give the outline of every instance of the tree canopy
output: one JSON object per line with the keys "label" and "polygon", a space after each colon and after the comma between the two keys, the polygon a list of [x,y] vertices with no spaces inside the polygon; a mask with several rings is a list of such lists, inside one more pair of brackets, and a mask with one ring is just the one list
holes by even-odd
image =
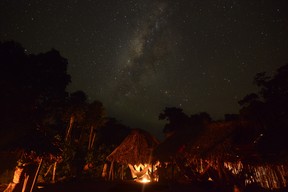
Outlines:
{"label": "tree canopy", "polygon": [[19,141],[25,137],[30,138],[32,135],[28,133],[35,131],[45,135],[45,127],[49,121],[49,116],[58,110],[68,95],[66,91],[66,87],[70,82],[70,75],[67,74],[67,60],[60,55],[59,52],[53,49],[45,53],[41,53],[37,55],[27,53],[25,49],[18,43],[12,41],[8,42],[0,42],[0,63],[1,67],[0,74],[0,82],[1,88],[0,92],[1,96],[0,104],[1,116],[1,134],[4,139],[1,139],[2,146],[13,143],[19,139]]}
{"label": "tree canopy", "polygon": [[249,94],[242,99],[239,103],[242,107],[240,111],[242,118],[248,119],[256,121],[262,125],[262,131],[264,135],[261,145],[263,150],[272,152],[273,151],[282,151],[287,149],[288,145],[286,139],[287,141],[288,115],[288,63],[278,69],[275,74],[269,75],[264,72],[256,74],[254,79],[254,83],[259,87],[258,93],[253,93]]}
{"label": "tree canopy", "polygon": [[162,120],[166,120],[169,122],[165,124],[163,131],[166,135],[174,134],[172,133],[177,132],[190,132],[193,136],[193,134],[197,135],[198,131],[202,128],[204,124],[211,122],[212,120],[209,114],[205,112],[203,112],[195,114],[188,116],[188,115],[184,113],[182,108],[170,107],[166,107],[163,111],[163,112],[159,114],[159,119]]}

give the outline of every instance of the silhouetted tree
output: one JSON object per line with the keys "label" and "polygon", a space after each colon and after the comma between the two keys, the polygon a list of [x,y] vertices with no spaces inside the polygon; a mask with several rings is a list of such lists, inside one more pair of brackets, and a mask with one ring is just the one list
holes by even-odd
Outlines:
{"label": "silhouetted tree", "polygon": [[120,122],[118,121],[114,118],[108,118],[107,121],[104,126],[99,129],[99,136],[100,138],[98,142],[99,143],[107,145],[116,146],[120,144],[123,140],[130,132],[130,128],[124,125]]}
{"label": "silhouetted tree", "polygon": [[211,117],[208,113],[204,112],[199,112],[201,113],[191,115],[190,118],[190,124],[196,126],[202,126],[206,124],[208,124],[212,122],[212,118]]}
{"label": "silhouetted tree", "polygon": [[86,160],[88,164],[92,165],[88,171],[87,172],[93,177],[100,177],[102,172],[103,166],[107,162],[106,158],[124,139],[130,132],[130,129],[113,118],[107,118],[103,126],[99,127],[95,130],[94,131],[97,135],[97,139],[95,139],[95,142],[92,149],[91,148],[86,159]]}
{"label": "silhouetted tree", "polygon": [[240,120],[240,115],[238,114],[225,114],[224,117],[225,121],[233,121]]}
{"label": "silhouetted tree", "polygon": [[163,131],[166,135],[170,135],[172,133],[176,131],[180,131],[184,129],[188,126],[189,122],[189,118],[183,111],[183,109],[174,107],[166,107],[163,112],[159,114],[159,119],[162,120],[167,120],[168,122],[165,126],[163,130]]}
{"label": "silhouetted tree", "polygon": [[[21,143],[20,146],[29,148],[33,146],[27,143],[32,140],[37,140],[37,138],[32,139],[33,136],[40,138],[39,134],[48,139],[53,139],[52,133],[48,129],[49,127],[54,126],[54,120],[52,120],[52,114],[55,114],[65,100],[68,94],[65,90],[70,81],[70,77],[67,73],[67,60],[60,56],[59,52],[55,50],[52,50],[46,53],[42,53],[37,55],[27,54],[24,48],[20,44],[10,41],[12,42],[0,42],[0,63],[1,67],[0,74],[0,82],[1,88],[0,93],[1,97],[0,102],[1,119],[0,124],[1,146],[6,146],[10,147],[17,144]],[[43,150],[48,149],[43,146]]]}
{"label": "silhouetted tree", "polygon": [[[76,91],[72,93],[71,93],[69,98],[67,100],[65,109],[63,115],[64,119],[67,123],[67,125],[64,138],[66,142],[69,142],[71,138],[71,133],[72,133],[75,122],[76,122],[78,126],[79,124],[83,123],[88,106],[86,94],[82,91]],[[78,127],[77,131],[74,131],[78,133],[78,134],[73,135],[78,138],[73,138],[75,139],[80,139],[83,127]]]}
{"label": "silhouetted tree", "polygon": [[276,73],[272,76],[269,76],[265,73],[259,73],[255,76],[254,83],[260,88],[258,94],[254,93],[248,95],[242,100],[238,102],[242,107],[240,111],[241,116],[247,119],[251,119],[259,122],[262,124],[264,136],[262,142],[262,149],[270,151],[287,151],[288,145],[286,141],[287,140],[288,118],[288,63],[278,69]]}
{"label": "silhouetted tree", "polygon": [[88,108],[86,114],[85,122],[89,131],[89,135],[88,150],[92,148],[94,144],[96,137],[96,133],[100,127],[104,126],[104,125],[106,122],[106,112],[102,103],[98,101],[93,101],[92,103],[88,105]]}
{"label": "silhouetted tree", "polygon": [[174,107],[170,107],[170,108],[166,107],[162,113],[160,113],[159,118],[161,120],[167,120],[168,122],[165,126],[163,132],[167,135],[173,134],[175,132],[180,132],[182,131],[189,132],[196,135],[203,127],[204,126],[212,121],[212,120],[209,114],[205,112],[203,112],[196,114],[191,115],[190,117],[183,112],[183,109]]}

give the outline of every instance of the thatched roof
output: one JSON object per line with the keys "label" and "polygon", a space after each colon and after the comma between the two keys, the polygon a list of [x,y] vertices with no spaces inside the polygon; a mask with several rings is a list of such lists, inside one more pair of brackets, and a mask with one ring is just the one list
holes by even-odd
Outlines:
{"label": "thatched roof", "polygon": [[193,141],[188,144],[187,149],[188,152],[191,156],[204,158],[211,157],[218,157],[225,158],[228,154],[232,152],[231,143],[231,137],[235,129],[234,127],[221,124],[210,124],[210,125],[206,127],[204,131]]}
{"label": "thatched roof", "polygon": [[176,132],[169,137],[164,140],[154,151],[154,155],[157,160],[164,161],[170,161],[178,155],[184,155],[179,153],[185,152],[193,156],[202,156],[215,151],[223,153],[224,148],[228,147],[225,142],[229,137],[235,128],[229,124],[217,123],[211,123],[204,125],[201,131],[197,133],[193,132],[193,128]]}
{"label": "thatched roof", "polygon": [[191,136],[189,133],[185,132],[176,132],[167,138],[157,146],[153,152],[153,156],[154,160],[155,161],[159,160],[165,162],[173,161],[173,159],[174,159],[181,148],[183,146],[189,141]]}
{"label": "thatched roof", "polygon": [[216,122],[209,124],[201,134],[195,140],[190,142],[187,146],[186,151],[190,156],[195,158],[214,159],[219,159],[232,161],[238,159],[244,160],[248,160],[248,158],[253,158],[256,153],[257,142],[257,138],[259,134],[256,130],[260,130],[256,126],[250,122],[237,121],[232,122]]}
{"label": "thatched roof", "polygon": [[132,129],[131,132],[123,141],[107,158],[107,160],[112,161],[110,162],[115,161],[121,164],[129,164],[127,163],[134,164],[145,163],[149,163],[151,159],[151,155],[153,150],[159,143],[157,139],[147,132],[143,130],[137,129]]}
{"label": "thatched roof", "polygon": [[190,130],[176,132],[176,133],[167,138],[160,144],[157,147],[154,151],[154,155],[155,159],[162,161],[170,161],[178,155],[183,155],[184,152],[190,158],[212,158],[214,159],[219,158],[227,160],[238,156],[248,156],[255,152],[253,146],[254,148],[256,144],[254,142],[258,134],[256,125],[250,122],[240,121],[231,121],[229,122],[215,122],[207,124],[203,127],[202,131],[196,134]]}

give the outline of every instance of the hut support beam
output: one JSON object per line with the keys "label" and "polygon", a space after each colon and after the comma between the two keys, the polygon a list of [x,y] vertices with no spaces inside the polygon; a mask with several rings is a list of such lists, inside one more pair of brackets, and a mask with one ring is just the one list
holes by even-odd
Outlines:
{"label": "hut support beam", "polygon": [[122,165],[121,168],[121,180],[124,180],[124,165]]}
{"label": "hut support beam", "polygon": [[114,180],[113,170],[114,162],[113,160],[110,166],[109,175],[108,180]]}

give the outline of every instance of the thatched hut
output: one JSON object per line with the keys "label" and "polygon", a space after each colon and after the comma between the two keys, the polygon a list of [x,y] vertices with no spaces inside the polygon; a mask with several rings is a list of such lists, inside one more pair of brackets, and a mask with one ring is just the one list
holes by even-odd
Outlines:
{"label": "thatched hut", "polygon": [[251,184],[255,184],[263,188],[272,189],[284,188],[287,187],[287,173],[288,169],[287,162],[283,161],[266,161],[257,150],[257,146],[259,141],[263,135],[258,126],[250,122],[236,121],[232,122],[218,122],[209,124],[197,139],[187,144],[184,155],[185,163],[191,167],[200,175],[206,175],[206,178],[213,176],[214,178],[208,178],[227,183],[241,185],[243,187]]}
{"label": "thatched hut", "polygon": [[144,172],[147,173],[148,169],[151,169],[151,157],[153,149],[159,144],[158,140],[146,131],[138,129],[132,129],[131,132],[123,141],[107,158],[111,163],[109,174],[109,178],[113,180],[113,167],[114,163],[122,165],[121,177],[123,180],[123,169],[124,165],[128,165],[131,170],[132,177],[139,177],[143,176]]}

